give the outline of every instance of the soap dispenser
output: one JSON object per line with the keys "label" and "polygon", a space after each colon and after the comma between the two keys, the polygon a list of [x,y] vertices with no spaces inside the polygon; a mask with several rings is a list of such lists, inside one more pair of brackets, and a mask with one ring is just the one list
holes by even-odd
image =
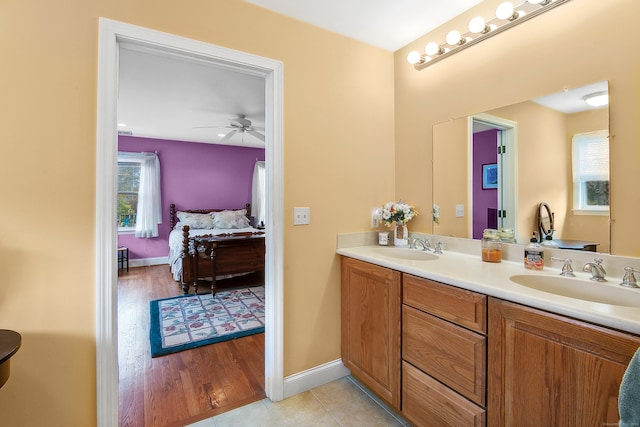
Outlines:
{"label": "soap dispenser", "polygon": [[538,242],[536,236],[536,232],[533,232],[530,240],[530,244],[525,248],[524,253],[524,264],[525,268],[533,270],[542,270],[544,267],[544,250]]}

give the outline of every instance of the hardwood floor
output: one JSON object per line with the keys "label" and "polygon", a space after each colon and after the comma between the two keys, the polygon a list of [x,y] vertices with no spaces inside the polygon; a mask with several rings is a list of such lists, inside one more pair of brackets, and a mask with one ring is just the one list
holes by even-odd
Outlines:
{"label": "hardwood floor", "polygon": [[149,301],[183,294],[182,289],[172,278],[167,265],[147,267],[131,268],[129,272],[119,271],[118,286],[119,409],[120,427],[162,427],[183,426],[230,410],[264,398],[264,333],[214,344],[151,359],[149,347]]}

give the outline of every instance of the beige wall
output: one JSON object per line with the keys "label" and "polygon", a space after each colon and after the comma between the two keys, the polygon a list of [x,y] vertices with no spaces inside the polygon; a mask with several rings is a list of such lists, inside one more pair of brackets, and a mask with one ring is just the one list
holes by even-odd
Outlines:
{"label": "beige wall", "polygon": [[[1,118],[3,126],[2,141],[0,251],[2,282],[0,289],[0,328],[17,330],[23,337],[23,346],[12,361],[11,379],[0,391],[0,424],[16,426],[94,426],[96,416],[94,231],[97,53],[98,17],[105,17],[279,60],[284,63],[284,155],[285,161],[284,224],[284,374],[289,375],[340,358],[339,258],[335,254],[335,233],[368,229],[371,209],[394,197],[393,54],[277,15],[237,0],[215,0],[183,2],[160,0],[68,0],[64,2],[5,0],[0,17],[0,49],[3,53]],[[292,227],[292,207],[311,206],[311,226]]]}
{"label": "beige wall", "polygon": [[461,204],[468,208],[470,198],[468,193],[469,173],[469,119],[465,117],[437,124],[433,130],[433,139],[439,143],[433,145],[433,158],[439,160],[433,163],[434,184],[433,189],[433,202],[438,205],[440,212],[440,221],[432,225],[434,233],[445,236],[470,237],[471,233],[469,226],[468,216],[462,217],[456,217],[456,205]]}
{"label": "beige wall", "polygon": [[[395,80],[396,190],[402,191],[403,197],[424,211],[430,207],[432,196],[431,162],[432,138],[432,124],[520,102],[543,95],[608,79],[611,99],[610,113],[611,145],[611,252],[618,255],[640,256],[640,229],[636,224],[637,212],[640,207],[640,193],[635,190],[636,184],[628,172],[637,170],[640,159],[640,147],[637,143],[640,126],[640,52],[629,43],[620,43],[621,33],[628,41],[640,38],[640,29],[634,21],[640,14],[640,2],[633,0],[581,0],[567,3],[545,14],[420,71],[416,71],[405,59],[410,50],[421,50],[430,39],[442,40],[451,28],[465,28],[471,17],[476,15],[472,12],[395,52]],[[429,217],[422,216],[413,221],[412,229],[428,232],[431,228]]]}

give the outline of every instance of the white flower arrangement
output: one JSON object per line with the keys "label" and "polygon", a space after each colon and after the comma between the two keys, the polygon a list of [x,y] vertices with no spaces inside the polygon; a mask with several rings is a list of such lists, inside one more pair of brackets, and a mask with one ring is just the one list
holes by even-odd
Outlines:
{"label": "white flower arrangement", "polygon": [[432,213],[432,219],[435,224],[439,224],[440,216],[440,209],[438,205],[437,204],[433,204]]}
{"label": "white flower arrangement", "polygon": [[395,225],[404,225],[418,214],[414,207],[401,201],[395,202],[388,202],[382,207],[381,218],[385,225],[388,227]]}

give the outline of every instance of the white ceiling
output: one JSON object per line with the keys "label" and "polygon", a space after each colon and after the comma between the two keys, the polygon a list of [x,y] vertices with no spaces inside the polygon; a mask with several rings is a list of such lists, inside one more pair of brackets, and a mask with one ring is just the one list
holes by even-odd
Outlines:
{"label": "white ceiling", "polygon": [[354,39],[391,51],[395,51],[483,1],[483,0],[322,0],[244,0],[247,2]]}
{"label": "white ceiling", "polygon": [[[265,127],[265,83],[263,78],[222,67],[205,61],[169,53],[156,51],[130,44],[120,44],[120,57],[118,107],[118,130],[135,136],[209,143],[218,143],[228,131],[229,120],[243,114],[257,127]],[[476,4],[482,0],[299,0],[293,1],[271,0],[245,0],[245,1],[389,50],[396,50]],[[582,91],[595,92],[602,89],[587,87],[586,89],[572,90],[550,97],[538,98],[537,102],[552,108],[558,108],[558,103],[564,105],[561,110],[575,112],[575,106],[584,106]],[[246,133],[237,133],[226,144],[264,148],[264,142]],[[219,126],[214,128],[199,128],[202,126]],[[574,99],[566,100],[571,94]]]}
{"label": "white ceiling", "polygon": [[[255,127],[265,127],[265,82],[263,78],[220,67],[208,62],[148,49],[135,45],[121,44],[119,54],[118,131],[122,133],[129,132],[134,136],[195,142],[218,143],[231,129],[224,127],[229,125],[229,120],[240,115],[245,115]],[[252,147],[264,147],[264,142],[246,133],[236,134],[228,141],[228,145],[240,145]],[[221,126],[214,128],[198,128],[202,126]]]}
{"label": "white ceiling", "polygon": [[608,81],[603,81],[597,83],[591,84],[576,88],[569,89],[556,93],[534,99],[533,101],[539,104],[562,112],[566,114],[570,114],[584,111],[595,108],[589,106],[584,100],[584,96],[601,92],[608,92]]}

